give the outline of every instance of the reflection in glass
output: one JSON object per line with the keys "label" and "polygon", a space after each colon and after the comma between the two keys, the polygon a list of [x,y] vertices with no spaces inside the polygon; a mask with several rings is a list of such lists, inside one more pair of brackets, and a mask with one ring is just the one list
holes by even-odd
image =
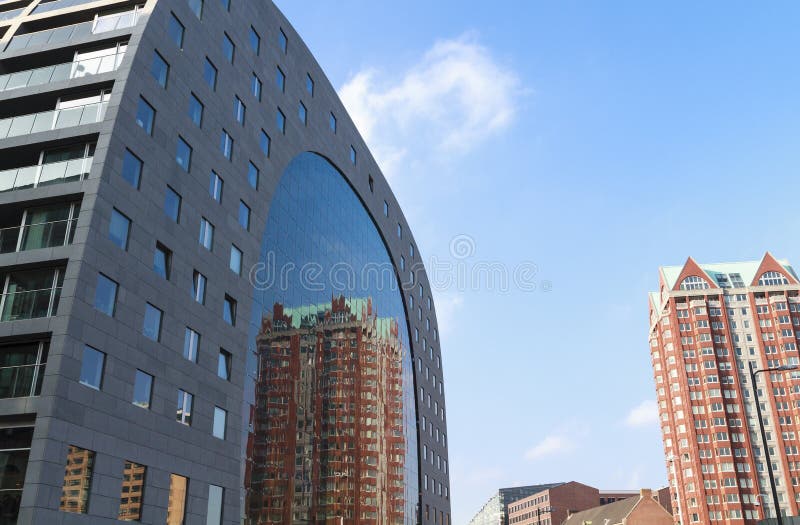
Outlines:
{"label": "reflection in glass", "polygon": [[[247,418],[245,481],[246,494],[244,523],[251,525],[271,523],[416,524],[418,493],[418,466],[413,373],[405,311],[393,265],[373,221],[341,174],[324,158],[307,152],[294,160],[284,174],[273,198],[260,258],[266,269],[256,280],[256,306],[250,321],[251,355],[247,366],[250,398],[244,412]],[[302,268],[314,268],[312,279]]]}
{"label": "reflection in glass", "polygon": [[0,524],[16,524],[24,484],[33,433],[33,427],[14,427],[0,429]]}
{"label": "reflection in glass", "polygon": [[146,466],[128,461],[125,461],[118,516],[118,520],[125,521],[137,521],[141,519],[146,470]]}
{"label": "reflection in glass", "polygon": [[95,452],[70,445],[68,452],[59,510],[66,512],[79,513],[83,514],[87,513]]}
{"label": "reflection in glass", "polygon": [[186,504],[188,478],[175,474],[171,474],[170,479],[170,487],[167,514],[166,525],[183,525],[184,521]]}
{"label": "reflection in glass", "polygon": [[13,343],[8,345],[0,346],[0,398],[24,397],[39,395],[47,359],[49,343],[40,341],[27,343]]}

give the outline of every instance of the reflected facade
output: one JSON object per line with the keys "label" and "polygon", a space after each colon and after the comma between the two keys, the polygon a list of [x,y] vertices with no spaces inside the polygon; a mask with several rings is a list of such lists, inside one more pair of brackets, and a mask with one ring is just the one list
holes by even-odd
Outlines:
{"label": "reflected facade", "polygon": [[418,455],[412,363],[405,310],[391,260],[370,215],[338,170],[322,156],[306,152],[291,162],[281,179],[272,201],[257,272],[252,275],[257,292],[250,328],[249,387],[245,410],[245,523],[359,523],[392,524],[416,523],[418,508]]}

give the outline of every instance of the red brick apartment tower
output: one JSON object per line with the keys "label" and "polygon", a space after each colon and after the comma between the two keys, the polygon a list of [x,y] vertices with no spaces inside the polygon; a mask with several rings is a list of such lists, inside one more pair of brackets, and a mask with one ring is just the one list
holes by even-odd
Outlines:
{"label": "red brick apartment tower", "polygon": [[[748,367],[751,361],[757,369],[799,364],[796,329],[800,326],[800,284],[791,266],[767,253],[761,261],[700,265],[690,257],[683,266],[661,267],[659,291],[650,294],[650,345],[675,523],[753,523],[775,514]],[[757,385],[782,513],[797,516],[800,499],[800,442],[800,371],[758,373]]]}
{"label": "red brick apartment tower", "polygon": [[249,435],[247,477],[251,492],[247,505],[249,519],[254,523],[332,523],[403,524],[405,440],[403,426],[402,348],[397,320],[378,317],[369,299],[346,300],[341,297],[332,299],[329,305],[311,305],[291,310],[280,304],[274,305],[272,316],[263,318],[261,333],[257,340],[260,361],[253,432]]}

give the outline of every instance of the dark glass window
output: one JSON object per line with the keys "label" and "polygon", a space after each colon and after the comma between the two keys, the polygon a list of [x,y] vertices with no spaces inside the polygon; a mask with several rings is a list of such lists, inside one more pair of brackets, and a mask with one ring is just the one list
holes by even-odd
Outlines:
{"label": "dark glass window", "polygon": [[97,285],[96,285],[94,305],[95,309],[99,310],[109,316],[113,316],[115,312],[115,307],[118,287],[118,283],[114,281],[102,274],[98,274]]}
{"label": "dark glass window", "polygon": [[140,181],[143,164],[141,160],[129,150],[126,148],[123,159],[121,174],[122,178],[135,188],[138,189],[140,185]]}
{"label": "dark glass window", "polygon": [[212,170],[211,172],[209,186],[209,193],[212,199],[216,201],[221,203],[222,199],[223,189],[223,180],[216,172]]}
{"label": "dark glass window", "polygon": [[269,157],[270,151],[271,140],[268,134],[262,129],[260,134],[259,143],[260,148],[263,154],[267,157]]}
{"label": "dark glass window", "polygon": [[200,304],[204,304],[205,300],[206,285],[207,281],[206,277],[201,273],[195,270],[193,274],[193,289],[192,291],[194,300]]}
{"label": "dark glass window", "polygon": [[159,242],[157,242],[154,254],[153,268],[157,275],[167,280],[170,278],[171,269],[172,253],[168,248]]}
{"label": "dark glass window", "polygon": [[105,358],[105,354],[89,346],[84,346],[80,378],[80,383],[95,389],[100,390],[102,386]]}
{"label": "dark glass window", "polygon": [[176,153],[176,162],[184,171],[189,172],[191,167],[192,148],[183,138],[179,136],[178,139]]}
{"label": "dark glass window", "polygon": [[314,91],[315,85],[314,81],[310,74],[307,74],[306,79],[306,89],[308,93],[312,96],[314,95]]}
{"label": "dark glass window", "polygon": [[357,161],[357,154],[355,149],[352,145],[350,148],[350,160],[353,165],[356,165]]}
{"label": "dark glass window", "polygon": [[388,217],[389,213],[389,206],[387,201],[384,201],[383,211],[384,209],[384,215]]}
{"label": "dark glass window", "polygon": [[169,65],[157,51],[154,50],[153,61],[151,68],[151,74],[160,86],[166,88],[167,86],[169,70]]}
{"label": "dark glass window", "polygon": [[148,135],[152,135],[153,127],[155,116],[155,110],[145,99],[140,97],[137,109],[136,118],[136,124],[143,129]]}
{"label": "dark glass window", "polygon": [[262,93],[262,83],[258,76],[253,72],[251,80],[251,92],[253,96],[256,100],[261,101]]}
{"label": "dark glass window", "polygon": [[137,369],[135,377],[133,396],[132,403],[137,406],[146,409],[150,409],[153,379],[153,376]]}
{"label": "dark glass window", "polygon": [[181,203],[182,200],[180,195],[174,190],[171,187],[167,186],[165,196],[164,207],[164,211],[167,216],[175,222],[179,222]]}
{"label": "dark glass window", "polygon": [[285,82],[286,78],[284,73],[283,72],[280,67],[276,67],[276,83],[281,92],[285,92]]}
{"label": "dark glass window", "polygon": [[210,251],[214,250],[213,249],[214,229],[214,225],[204,217],[200,221],[199,243],[204,247]]}
{"label": "dark glass window", "polygon": [[131,223],[130,219],[116,209],[112,209],[109,225],[109,239],[123,250],[127,250],[129,234]]}
{"label": "dark glass window", "polygon": [[286,119],[284,113],[278,108],[276,112],[276,124],[278,129],[281,133],[285,133],[286,123]]}
{"label": "dark glass window", "polygon": [[222,49],[223,55],[230,64],[234,62],[235,49],[235,45],[229,36],[225,33],[223,34]]}
{"label": "dark glass window", "polygon": [[242,267],[242,252],[234,245],[232,245],[230,255],[229,266],[230,270],[237,274],[237,275],[241,275]]}
{"label": "dark glass window", "polygon": [[229,324],[234,325],[236,324],[237,304],[236,300],[230,296],[226,294],[224,299],[223,306],[223,320]]}
{"label": "dark glass window", "polygon": [[224,128],[221,133],[220,146],[221,152],[226,159],[232,160],[233,154],[234,144],[234,140],[228,132]]}
{"label": "dark glass window", "polygon": [[245,230],[249,230],[250,222],[250,208],[241,200],[239,206],[238,219],[239,223]]}
{"label": "dark glass window", "polygon": [[337,120],[334,114],[332,112],[330,115],[329,121],[329,125],[332,132],[335,133],[337,132]]}
{"label": "dark glass window", "polygon": [[194,93],[190,94],[188,115],[189,115],[191,121],[198,127],[202,127],[202,121],[204,109],[204,106],[196,96]]}
{"label": "dark glass window", "polygon": [[258,168],[251,162],[249,162],[248,171],[248,182],[252,188],[257,189],[258,187],[259,177],[260,173]]}
{"label": "dark glass window", "polygon": [[229,382],[231,376],[232,356],[230,353],[221,348],[218,357],[218,362],[217,373],[219,377]]}
{"label": "dark glass window", "polygon": [[281,28],[279,31],[278,39],[279,37],[279,44],[280,48],[283,52],[285,55],[288,51],[288,39],[285,33]]}
{"label": "dark glass window", "polygon": [[204,65],[204,71],[203,75],[206,82],[211,90],[213,91],[216,89],[217,77],[217,69],[211,61],[206,57]]}
{"label": "dark glass window", "polygon": [[249,34],[249,40],[251,48],[254,54],[258,55],[260,51],[260,43],[261,39],[257,31],[251,26]]}
{"label": "dark glass window", "polygon": [[170,38],[180,50],[183,46],[183,40],[184,36],[185,28],[178,18],[172,13],[171,14],[168,26],[168,34]]}
{"label": "dark glass window", "polygon": [[146,303],[144,315],[142,332],[144,336],[154,341],[159,341],[160,339],[163,311],[149,303]]}
{"label": "dark glass window", "polygon": [[246,110],[246,106],[238,96],[235,96],[234,103],[234,118],[239,124],[244,125],[245,121]]}
{"label": "dark glass window", "polygon": [[300,120],[303,125],[307,125],[307,110],[305,106],[302,102],[300,102],[298,108],[298,116]]}

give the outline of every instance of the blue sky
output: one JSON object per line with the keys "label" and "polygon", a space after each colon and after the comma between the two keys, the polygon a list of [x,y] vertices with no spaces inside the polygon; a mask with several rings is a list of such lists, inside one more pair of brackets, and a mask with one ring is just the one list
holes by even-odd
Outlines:
{"label": "blue sky", "polygon": [[[648,351],[647,291],[657,287],[659,265],[682,264],[690,254],[701,262],[758,259],[768,250],[799,265],[797,194],[800,186],[800,77],[798,65],[800,4],[738,2],[471,2],[406,0],[403,4],[362,0],[277,0],[341,94],[387,174],[414,231],[423,259],[456,262],[471,268],[482,262],[499,263],[512,270],[530,262],[536,265],[535,291],[484,286],[439,289],[435,295],[442,330],[454,524],[464,525],[498,486],[574,480],[605,488],[659,487],[667,484],[661,439],[653,408],[655,395]],[[475,252],[465,259],[453,259],[452,239],[468,239]]]}

